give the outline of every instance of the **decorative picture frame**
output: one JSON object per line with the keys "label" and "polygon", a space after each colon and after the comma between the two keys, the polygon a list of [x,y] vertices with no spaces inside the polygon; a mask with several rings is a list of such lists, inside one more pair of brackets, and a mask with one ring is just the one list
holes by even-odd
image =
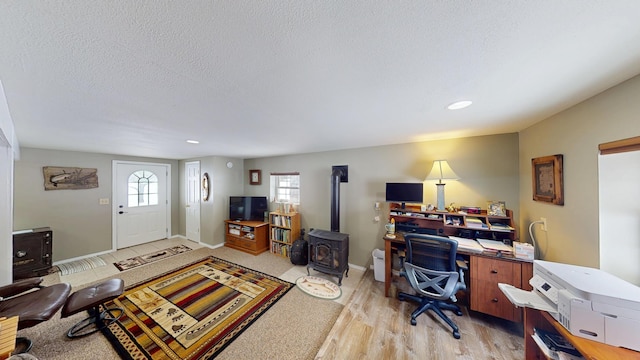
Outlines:
{"label": "decorative picture frame", "polygon": [[249,170],[249,177],[250,185],[260,185],[261,183],[261,170],[255,169],[251,169],[253,170]]}
{"label": "decorative picture frame", "polygon": [[543,157],[532,158],[532,186],[533,200],[538,201],[551,203],[557,205],[564,205],[563,178],[563,154],[557,154]]}
{"label": "decorative picture frame", "polygon": [[46,191],[51,190],[66,190],[89,189],[99,187],[98,183],[97,168],[64,167],[48,166],[43,166],[44,188]]}
{"label": "decorative picture frame", "polygon": [[506,205],[504,201],[488,201],[487,204],[487,215],[492,216],[507,216],[506,207]]}

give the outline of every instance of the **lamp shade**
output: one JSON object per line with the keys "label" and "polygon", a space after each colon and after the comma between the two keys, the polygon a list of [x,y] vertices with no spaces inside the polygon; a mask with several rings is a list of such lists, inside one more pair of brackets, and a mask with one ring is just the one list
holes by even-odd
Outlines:
{"label": "lamp shade", "polygon": [[425,180],[438,180],[440,183],[443,180],[458,180],[459,178],[457,174],[453,171],[449,165],[446,160],[434,160],[432,168]]}

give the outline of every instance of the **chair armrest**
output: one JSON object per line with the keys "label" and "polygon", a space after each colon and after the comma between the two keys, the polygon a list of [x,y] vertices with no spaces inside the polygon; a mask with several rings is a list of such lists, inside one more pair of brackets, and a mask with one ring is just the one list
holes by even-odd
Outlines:
{"label": "chair armrest", "polygon": [[457,259],[456,261],[456,265],[457,265],[459,269],[466,270],[464,271],[468,270],[468,267],[467,262],[461,259]]}
{"label": "chair armrest", "polygon": [[19,280],[11,284],[6,285],[0,287],[0,299],[10,297],[40,286],[40,283],[44,280],[41,278],[30,278],[28,279]]}

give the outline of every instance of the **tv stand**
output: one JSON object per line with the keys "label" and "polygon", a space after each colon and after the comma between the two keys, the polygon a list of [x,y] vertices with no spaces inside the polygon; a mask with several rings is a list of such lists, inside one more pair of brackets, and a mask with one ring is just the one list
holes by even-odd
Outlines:
{"label": "tv stand", "polygon": [[256,255],[268,250],[268,241],[267,237],[268,229],[268,223],[259,221],[247,221],[225,220],[225,246],[251,254]]}

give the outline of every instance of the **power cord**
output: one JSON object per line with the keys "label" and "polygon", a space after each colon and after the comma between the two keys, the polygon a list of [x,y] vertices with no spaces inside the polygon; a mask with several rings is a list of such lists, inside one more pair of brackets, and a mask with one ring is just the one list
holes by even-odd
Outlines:
{"label": "power cord", "polygon": [[542,224],[545,222],[538,220],[540,221],[535,221],[530,224],[529,227],[529,232],[532,242],[533,247],[534,245],[534,259],[537,259],[538,257],[537,255],[538,247],[535,240],[532,229],[535,224]]}

